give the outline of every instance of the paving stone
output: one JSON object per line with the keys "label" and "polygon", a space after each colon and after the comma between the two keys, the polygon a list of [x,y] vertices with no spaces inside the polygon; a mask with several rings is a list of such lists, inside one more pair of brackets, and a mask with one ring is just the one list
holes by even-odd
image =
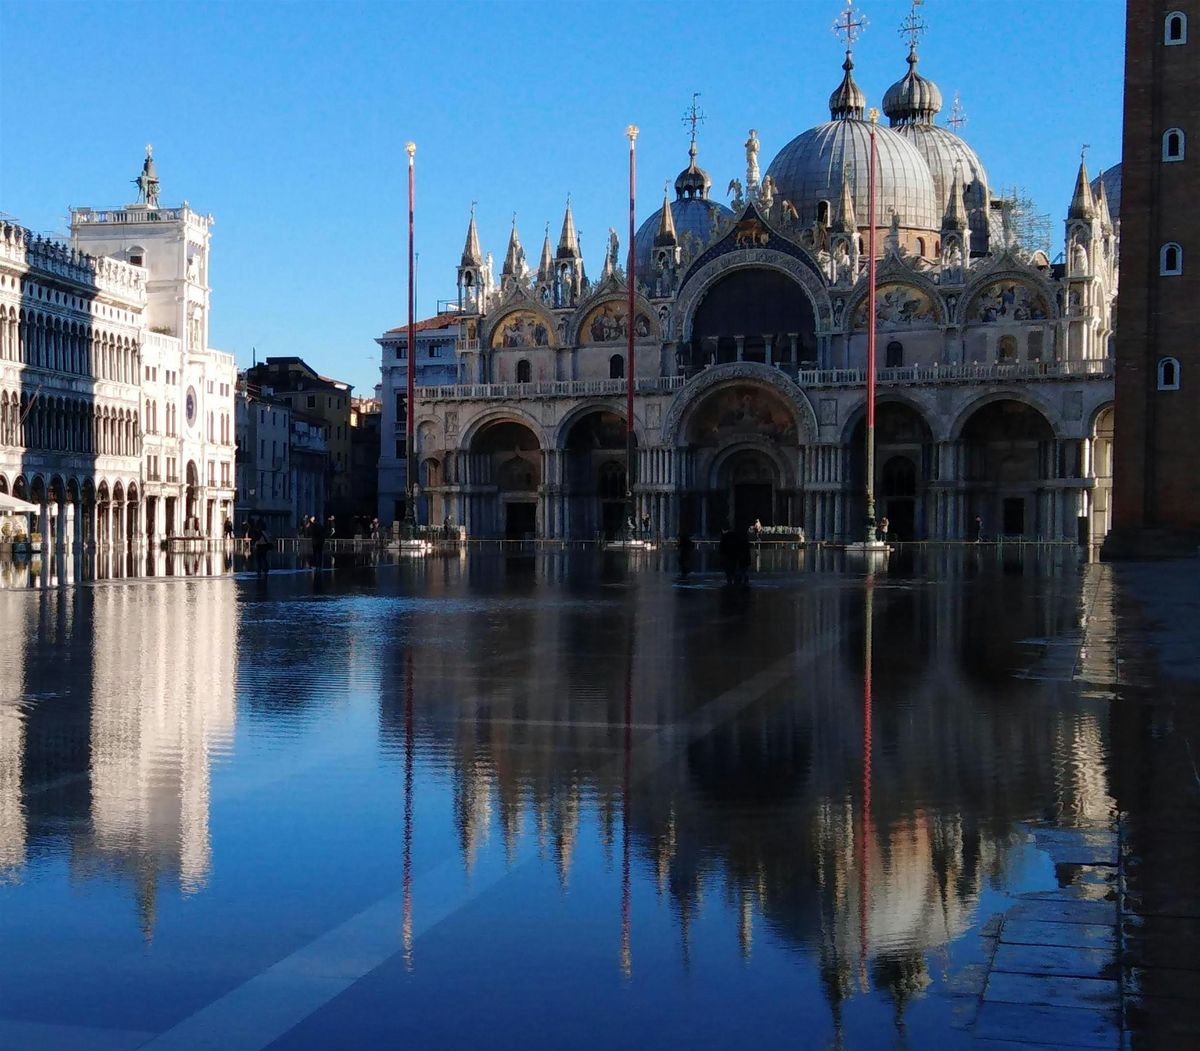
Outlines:
{"label": "paving stone", "polygon": [[1117,973],[1116,962],[1112,953],[1102,949],[1040,945],[1016,944],[1003,944],[997,949],[992,966],[993,972],[1009,972],[1032,975],[1071,976],[1089,978],[1115,978]]}
{"label": "paving stone", "polygon": [[1007,912],[1006,920],[1030,920],[1063,923],[1106,925],[1116,926],[1117,912],[1114,904],[1103,902],[1082,902],[1055,900],[1030,899],[1022,901]]}
{"label": "paving stone", "polygon": [[1114,926],[1073,923],[1061,923],[1026,920],[1008,920],[1003,926],[1000,936],[1001,943],[1059,946],[1099,949],[1116,952],[1116,930]]}
{"label": "paving stone", "polygon": [[1057,1048],[1092,1048],[1117,1049],[1120,1043],[1116,1012],[1112,1010],[1101,1011],[995,1002],[984,1002],[972,1033],[977,1042],[990,1039]]}
{"label": "paving stone", "polygon": [[1073,977],[1057,977],[992,971],[983,995],[985,1001],[1004,1002],[1023,1005],[1036,1005],[1090,1009],[1117,1005],[1119,997],[1119,986],[1117,980]]}

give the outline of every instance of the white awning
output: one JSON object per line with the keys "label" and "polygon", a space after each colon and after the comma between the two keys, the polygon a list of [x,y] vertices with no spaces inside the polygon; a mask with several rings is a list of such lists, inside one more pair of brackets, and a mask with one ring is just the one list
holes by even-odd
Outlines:
{"label": "white awning", "polygon": [[0,513],[6,514],[23,513],[40,513],[40,506],[5,493],[0,493]]}

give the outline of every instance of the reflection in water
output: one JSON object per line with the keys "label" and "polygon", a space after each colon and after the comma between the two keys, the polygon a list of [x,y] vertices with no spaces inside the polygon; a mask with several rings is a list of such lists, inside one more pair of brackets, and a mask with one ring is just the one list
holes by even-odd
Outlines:
{"label": "reflection in water", "polygon": [[[438,953],[413,946],[423,910],[419,860],[448,841],[468,878],[498,861],[515,874],[534,851],[564,895],[605,920],[604,967],[627,987],[662,983],[659,920],[665,917],[683,973],[690,976],[702,915],[727,928],[725,949],[749,965],[809,969],[822,990],[838,1042],[856,997],[890,1002],[898,1039],[907,1039],[911,1004],[938,980],[936,962],[985,919],[984,895],[1010,885],[1030,820],[1082,825],[1109,817],[1106,713],[1074,683],[1078,654],[1061,675],[1051,640],[1082,636],[1106,599],[1037,555],[1006,567],[970,553],[853,577],[834,563],[778,564],[746,590],[724,590],[712,576],[672,587],[669,575],[598,557],[439,561],[327,575],[281,574],[264,585],[227,579],[0,595],[1,671],[18,685],[0,698],[0,883],[19,881],[44,858],[68,855],[73,871],[133,888],[147,938],[165,885],[202,903],[219,884],[223,842],[212,834],[212,763],[221,756],[252,785],[257,764],[295,754],[311,739],[340,825],[368,824],[362,777],[396,786],[392,816],[401,829],[391,885],[369,891],[403,893],[396,948],[415,982]],[[287,858],[276,879],[301,879],[321,839],[290,849],[295,829],[324,827],[297,802],[270,813],[246,797],[239,813],[264,857]],[[349,760],[323,734],[336,714],[354,729]],[[387,870],[378,849],[357,860],[364,871]],[[233,747],[235,727],[257,734],[255,748]],[[274,826],[280,812],[293,819],[290,832]],[[258,900],[249,886],[224,889]],[[357,723],[355,697],[369,708]]]}

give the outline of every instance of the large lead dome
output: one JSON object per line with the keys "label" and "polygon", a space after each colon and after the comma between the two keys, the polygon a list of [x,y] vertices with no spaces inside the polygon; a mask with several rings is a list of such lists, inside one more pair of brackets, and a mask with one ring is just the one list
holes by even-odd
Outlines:
{"label": "large lead dome", "polygon": [[[682,244],[686,235],[690,235],[698,246],[706,244],[712,236],[714,216],[729,216],[733,214],[728,208],[708,197],[712,179],[698,166],[696,160],[696,147],[694,141],[689,149],[690,165],[675,179],[676,199],[669,205],[677,242]],[[652,267],[654,243],[662,221],[663,211],[661,207],[643,222],[635,235],[634,248],[635,265],[639,275],[647,275]]]}
{"label": "large lead dome", "polygon": [[883,108],[893,130],[912,144],[927,163],[940,209],[944,211],[956,169],[961,172],[974,252],[986,250],[988,231],[988,179],[982,164],[974,150],[954,132],[932,123],[942,104],[942,95],[936,84],[917,71],[919,59],[914,45],[910,50],[907,60],[909,69],[903,78],[891,86],[885,94]]}
{"label": "large lead dome", "polygon": [[[830,98],[831,121],[806,131],[787,144],[772,161],[766,173],[774,180],[777,195],[793,204],[803,224],[816,220],[823,204],[832,211],[840,195],[843,174],[847,178],[860,224],[865,224],[870,154],[870,123],[863,119],[865,99],[852,77],[853,62],[847,52],[843,82]],[[939,202],[928,163],[916,148],[893,129],[876,126],[876,154],[877,162],[876,225],[887,225],[894,210],[902,227],[934,231],[939,229],[944,202]]]}

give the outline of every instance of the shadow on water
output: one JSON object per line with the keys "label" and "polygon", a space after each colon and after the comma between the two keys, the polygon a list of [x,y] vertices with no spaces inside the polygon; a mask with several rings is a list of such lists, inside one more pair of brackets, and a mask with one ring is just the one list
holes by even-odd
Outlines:
{"label": "shadow on water", "polygon": [[[279,555],[264,582],[235,555],[152,567],[181,584],[0,591],[0,674],[13,685],[0,708],[0,888],[7,944],[0,980],[36,1019],[160,1032],[326,933],[362,978],[335,1000],[316,1002],[277,1046],[324,1046],[338,1034],[363,1047],[393,1039],[397,1003],[423,1046],[514,1046],[783,1046],[802,1028],[818,1046],[964,1045],[994,946],[993,921],[1024,892],[1055,885],[1054,870],[1030,830],[1110,828],[1114,813],[1108,704],[1093,695],[1110,657],[1094,634],[1103,567],[1082,567],[1061,549],[1004,550],[904,548],[873,569],[834,551],[759,551],[749,585],[728,587],[710,552],[679,582],[672,553],[527,552],[413,560],[347,555],[322,573]],[[75,579],[105,579],[99,560]]]}

